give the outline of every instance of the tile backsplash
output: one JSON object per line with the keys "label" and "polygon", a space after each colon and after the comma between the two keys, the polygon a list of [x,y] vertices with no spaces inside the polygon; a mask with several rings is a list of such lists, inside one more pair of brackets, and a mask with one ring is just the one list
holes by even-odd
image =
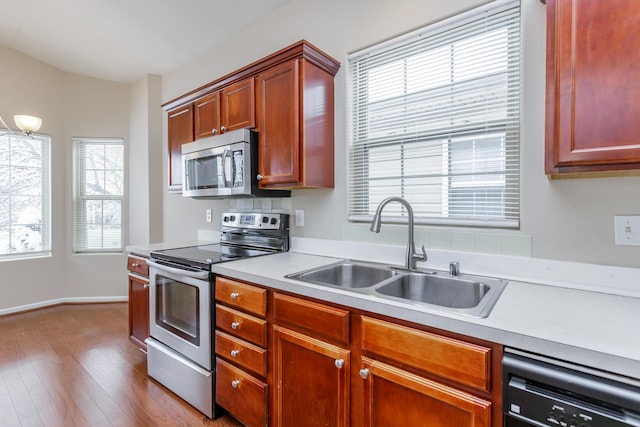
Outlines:
{"label": "tile backsplash", "polygon": [[229,210],[233,212],[236,211],[262,212],[269,213],[282,213],[293,214],[292,199],[290,198],[239,198],[237,199],[230,199]]}

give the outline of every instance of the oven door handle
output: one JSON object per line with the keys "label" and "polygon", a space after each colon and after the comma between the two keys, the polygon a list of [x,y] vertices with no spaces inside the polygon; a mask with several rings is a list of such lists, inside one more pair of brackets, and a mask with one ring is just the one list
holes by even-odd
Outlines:
{"label": "oven door handle", "polygon": [[175,274],[189,277],[200,280],[208,280],[210,272],[206,271],[191,271],[178,268],[172,267],[157,263],[148,259],[147,258],[146,263],[151,267],[156,268],[160,270]]}

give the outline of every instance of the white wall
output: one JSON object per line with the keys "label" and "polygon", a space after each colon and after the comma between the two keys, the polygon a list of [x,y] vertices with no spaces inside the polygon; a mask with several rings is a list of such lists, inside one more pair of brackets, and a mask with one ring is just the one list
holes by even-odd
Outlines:
{"label": "white wall", "polygon": [[[522,175],[522,201],[521,230],[485,230],[439,227],[417,227],[416,242],[434,248],[529,256],[542,258],[636,267],[640,267],[640,247],[614,246],[613,217],[617,214],[640,214],[640,177],[601,178],[549,181],[544,173],[545,10],[539,0],[522,0],[524,28]],[[305,228],[293,227],[292,234],[321,238],[402,243],[406,235],[405,227],[384,226],[381,235],[369,234],[367,225],[348,223],[346,212],[346,163],[345,66],[348,53],[478,5],[484,1],[460,0],[441,2],[418,0],[327,0],[320,2],[312,0],[293,0],[240,34],[226,41],[197,59],[163,76],[162,81],[162,97],[165,102],[303,38],[343,63],[336,78],[335,131],[336,157],[336,189],[330,190],[294,191],[293,208],[305,210]],[[219,212],[235,202],[185,200],[164,191],[164,237],[168,241],[195,237],[196,229],[210,226],[204,222],[204,209],[212,208]],[[161,185],[166,185],[166,171]],[[166,153],[162,168],[166,170]],[[162,126],[166,129],[166,116]],[[166,130],[163,138],[166,145]]]}
{"label": "white wall", "polygon": [[8,124],[12,125],[12,115],[19,112],[39,116],[44,120],[40,133],[52,136],[51,181],[52,209],[52,256],[47,258],[0,261],[0,312],[19,307],[25,308],[45,302],[77,298],[108,299],[127,295],[126,258],[124,254],[110,255],[72,255],[70,236],[72,208],[71,179],[72,175],[71,138],[75,136],[95,137],[99,136],[122,137],[127,141],[129,128],[129,86],[65,73],[32,58],[8,48],[0,47],[0,113]]}
{"label": "white wall", "polygon": [[142,244],[160,242],[162,238],[162,186],[149,184],[162,181],[162,154],[163,150],[162,137],[162,119],[163,111],[161,107],[160,90],[160,77],[155,75],[146,75],[131,86],[131,116],[130,143],[128,147],[129,179],[129,215],[130,223],[128,244]]}

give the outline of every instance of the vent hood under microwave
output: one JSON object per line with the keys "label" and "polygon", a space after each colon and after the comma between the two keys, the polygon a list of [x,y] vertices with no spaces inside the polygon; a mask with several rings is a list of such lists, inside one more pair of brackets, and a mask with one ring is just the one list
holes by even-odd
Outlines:
{"label": "vent hood under microwave", "polygon": [[257,170],[258,166],[258,134],[250,129],[240,129],[201,139],[182,145],[183,186],[182,191],[183,197],[202,198],[262,197],[289,197],[292,192],[283,190],[266,190],[258,188]]}

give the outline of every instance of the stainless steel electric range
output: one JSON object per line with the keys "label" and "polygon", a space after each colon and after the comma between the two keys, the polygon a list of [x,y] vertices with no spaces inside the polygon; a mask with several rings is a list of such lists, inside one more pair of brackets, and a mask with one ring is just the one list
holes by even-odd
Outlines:
{"label": "stainless steel electric range", "polygon": [[213,332],[215,328],[214,278],[210,268],[212,264],[287,251],[289,247],[289,216],[285,214],[243,213],[223,213],[222,217],[220,243],[186,247],[151,252],[148,262],[150,277],[150,338],[146,339],[148,355],[148,374],[210,418],[214,418],[216,414],[214,399],[215,393],[215,365]]}

